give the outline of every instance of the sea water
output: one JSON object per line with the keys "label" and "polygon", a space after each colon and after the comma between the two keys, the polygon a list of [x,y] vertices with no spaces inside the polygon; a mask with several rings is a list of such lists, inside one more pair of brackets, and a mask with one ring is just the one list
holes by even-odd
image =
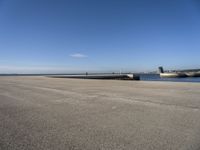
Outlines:
{"label": "sea water", "polygon": [[[193,77],[177,78],[161,78],[159,74],[139,74],[140,76],[140,80],[147,81],[163,81],[178,82],[193,82],[200,83],[200,77]],[[54,75],[58,75],[56,74],[0,74],[0,76],[39,76]],[[71,74],[61,74],[64,75],[73,75]]]}

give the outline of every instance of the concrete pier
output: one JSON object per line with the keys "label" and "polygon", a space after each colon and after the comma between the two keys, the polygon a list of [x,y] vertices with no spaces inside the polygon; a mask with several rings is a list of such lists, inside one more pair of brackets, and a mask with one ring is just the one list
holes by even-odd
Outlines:
{"label": "concrete pier", "polygon": [[37,77],[0,77],[0,149],[3,150],[199,150],[200,148],[200,84],[196,83],[156,82],[109,80],[92,80],[72,79]]}
{"label": "concrete pier", "polygon": [[50,75],[46,77],[59,78],[67,78],[82,79],[99,79],[104,80],[102,79],[107,80],[140,80],[140,79],[139,75],[131,74],[90,74],[86,73],[85,75]]}

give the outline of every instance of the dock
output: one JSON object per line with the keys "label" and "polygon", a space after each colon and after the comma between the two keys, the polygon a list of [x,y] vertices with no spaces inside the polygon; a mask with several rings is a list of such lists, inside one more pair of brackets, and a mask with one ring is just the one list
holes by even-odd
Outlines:
{"label": "dock", "polygon": [[57,78],[68,78],[83,79],[94,79],[109,80],[140,80],[140,79],[139,75],[131,74],[86,74],[82,75],[50,75],[46,77]]}

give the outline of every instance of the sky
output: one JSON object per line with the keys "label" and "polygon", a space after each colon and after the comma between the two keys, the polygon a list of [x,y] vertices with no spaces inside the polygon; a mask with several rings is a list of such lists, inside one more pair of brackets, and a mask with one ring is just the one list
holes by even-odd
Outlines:
{"label": "sky", "polygon": [[0,0],[0,73],[61,73],[84,72],[111,72],[126,71],[135,72],[152,71],[157,70],[157,66],[162,66],[167,69],[177,69],[200,68],[200,0]]}

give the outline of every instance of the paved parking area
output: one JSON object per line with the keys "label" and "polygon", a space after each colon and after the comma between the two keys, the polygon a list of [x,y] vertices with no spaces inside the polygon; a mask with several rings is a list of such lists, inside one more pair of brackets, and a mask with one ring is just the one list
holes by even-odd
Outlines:
{"label": "paved parking area", "polygon": [[61,79],[42,77],[0,77],[0,149],[3,150],[200,150],[200,83],[183,83],[161,82],[129,81],[95,80],[67,79]]}

